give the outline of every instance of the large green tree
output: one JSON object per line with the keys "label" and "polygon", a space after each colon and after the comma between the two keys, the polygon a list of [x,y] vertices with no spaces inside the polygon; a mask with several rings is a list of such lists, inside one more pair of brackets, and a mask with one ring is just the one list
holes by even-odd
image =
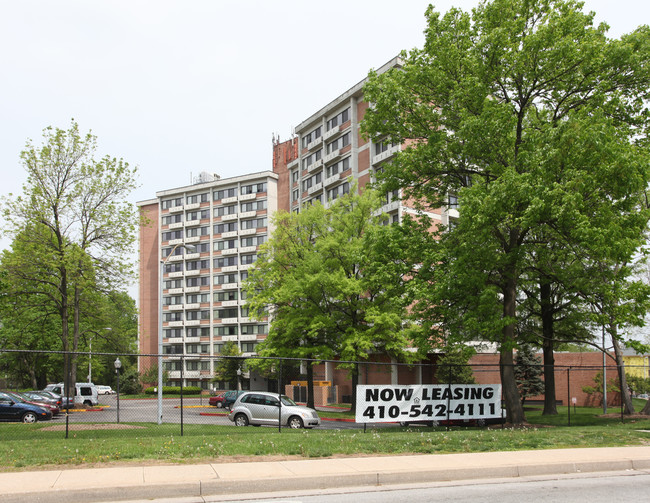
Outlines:
{"label": "large green tree", "polygon": [[83,301],[93,292],[114,290],[133,273],[131,255],[137,228],[136,211],[125,199],[135,185],[135,170],[122,160],[107,156],[95,159],[96,137],[89,133],[82,135],[74,120],[68,129],[48,128],[44,130],[42,145],[35,145],[30,139],[20,157],[27,174],[27,181],[23,187],[23,194],[6,200],[3,209],[15,253],[3,260],[11,284],[16,288],[11,294],[23,298],[34,296],[47,299],[48,304],[56,310],[60,322],[59,334],[64,352],[72,357],[65,359],[65,376],[76,381],[76,353],[80,348]]}
{"label": "large green tree", "polygon": [[501,378],[508,420],[518,425],[525,421],[514,373],[513,352],[517,345],[518,308],[528,257],[546,243],[538,241],[539,235],[579,250],[586,266],[601,257],[615,257],[618,263],[635,252],[648,215],[639,206],[648,181],[647,112],[644,103],[649,87],[649,28],[642,27],[616,41],[606,37],[607,25],[593,26],[593,15],[582,12],[582,3],[560,0],[496,0],[482,3],[469,14],[453,8],[443,16],[428,8],[425,47],[403,55],[403,67],[379,75],[371,73],[364,95],[372,105],[364,118],[364,129],[372,139],[408,145],[383,172],[387,189],[402,188],[405,195],[435,207],[444,205],[450,192],[460,195],[460,219],[451,231],[441,237],[434,266],[443,272],[430,276],[440,284],[431,289],[429,303],[441,329],[456,330],[450,336],[478,337],[495,342],[499,347]]}
{"label": "large green tree", "polygon": [[[367,189],[360,195],[354,190],[324,207],[319,203],[302,208],[299,213],[277,213],[274,219],[274,232],[258,259],[246,285],[251,312],[259,316],[271,315],[270,333],[259,347],[260,355],[313,360],[308,366],[308,381],[312,381],[311,364],[320,360],[339,359],[348,362],[366,361],[371,355],[384,354],[402,361],[410,361],[415,355],[408,349],[417,343],[419,327],[409,321],[408,307],[412,297],[408,292],[410,279],[414,273],[414,264],[408,260],[406,252],[411,236],[420,236],[424,233],[411,222],[403,226],[387,225],[386,217],[378,213],[380,201],[376,192]],[[350,370],[354,388],[358,380],[358,366],[354,363],[341,363]],[[313,385],[308,394],[313,401]]]}

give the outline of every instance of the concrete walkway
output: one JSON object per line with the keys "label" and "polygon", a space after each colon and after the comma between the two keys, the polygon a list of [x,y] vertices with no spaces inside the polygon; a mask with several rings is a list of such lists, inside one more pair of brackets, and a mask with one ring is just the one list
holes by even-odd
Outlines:
{"label": "concrete walkway", "polygon": [[650,470],[650,447],[625,447],[477,453],[469,454],[387,456],[235,463],[223,462],[189,465],[137,466],[67,469],[61,470],[0,473],[0,502],[9,503],[66,501],[66,503],[95,502],[182,497],[207,497],[214,495],[312,489],[425,483],[460,480],[470,480],[628,470]]}

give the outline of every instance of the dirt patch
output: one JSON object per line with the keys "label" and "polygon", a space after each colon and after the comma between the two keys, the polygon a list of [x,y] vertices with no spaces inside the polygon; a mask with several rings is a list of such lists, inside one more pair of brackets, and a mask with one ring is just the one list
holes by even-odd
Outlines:
{"label": "dirt patch", "polygon": [[[103,424],[68,424],[68,431],[99,430],[111,430],[134,429],[143,429],[146,427],[125,424],[109,423]],[[42,428],[43,431],[65,431],[67,425],[63,424],[53,425]]]}

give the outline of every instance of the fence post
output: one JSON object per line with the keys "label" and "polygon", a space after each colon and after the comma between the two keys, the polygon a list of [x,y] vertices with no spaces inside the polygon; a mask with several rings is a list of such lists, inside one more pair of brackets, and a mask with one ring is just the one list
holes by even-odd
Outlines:
{"label": "fence post", "polygon": [[278,409],[278,430],[280,434],[281,432],[281,415],[282,403],[281,399],[282,393],[282,360],[279,361],[279,362],[278,391],[279,406]]}
{"label": "fence post", "polygon": [[568,422],[568,426],[571,426],[571,416],[570,409],[571,411],[570,383],[570,372],[571,368],[570,365],[567,369],[567,400]]}
{"label": "fence post", "polygon": [[448,392],[449,390],[447,401],[447,421],[446,430],[449,431],[450,429],[450,411],[451,391],[452,369],[452,364],[449,364],[448,369]]}
{"label": "fence post", "polygon": [[183,392],[184,370],[184,366],[185,364],[183,356],[181,354],[181,360],[180,383],[180,411],[181,433],[182,437],[184,432],[183,429],[184,424],[183,407]]}

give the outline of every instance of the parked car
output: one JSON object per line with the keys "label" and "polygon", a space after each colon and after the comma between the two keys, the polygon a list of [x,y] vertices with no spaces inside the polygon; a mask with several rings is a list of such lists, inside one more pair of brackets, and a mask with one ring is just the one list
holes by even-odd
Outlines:
{"label": "parked car", "polygon": [[[98,393],[95,385],[91,383],[76,383],[75,385],[74,404],[82,404],[88,406],[94,406],[98,405]],[[44,391],[51,391],[62,396],[66,396],[65,388],[63,383],[56,384],[48,384]]]}
{"label": "parked car", "polygon": [[230,409],[240,395],[246,392],[242,390],[232,390],[224,392],[223,407],[227,409]]}
{"label": "parked car", "polygon": [[218,408],[222,408],[224,407],[225,393],[221,392],[223,393],[218,393],[218,394],[209,398],[209,404],[210,406],[214,406]]}
{"label": "parked car", "polygon": [[52,413],[40,407],[24,402],[20,402],[10,395],[0,391],[0,421],[20,421],[24,423],[35,423],[36,421],[49,420],[52,418]]}
{"label": "parked car", "polygon": [[648,400],[649,399],[649,395],[644,393],[636,396],[636,398]]}
{"label": "parked car", "polygon": [[51,412],[53,416],[59,415],[60,411],[59,407],[54,403],[40,396],[36,395],[35,396],[28,392],[6,392],[6,394],[9,394],[19,402],[23,402],[31,404],[42,408]]}
{"label": "parked car", "polygon": [[[51,391],[47,391],[43,390],[37,392],[45,396],[51,397],[54,399],[56,399],[61,410],[62,409],[67,408],[66,404],[68,403],[68,399],[67,397],[63,397]],[[73,405],[73,401],[71,400],[70,399],[70,403],[71,407]]]}
{"label": "parked car", "polygon": [[298,405],[287,396],[264,392],[244,392],[233,405],[232,409],[228,417],[236,426],[259,425],[278,425],[278,416],[280,416],[281,425],[293,428],[310,428],[320,425],[321,420],[316,411],[308,407]]}
{"label": "parked car", "polygon": [[97,393],[99,395],[115,394],[115,392],[112,388],[111,386],[105,385],[96,385]]}

